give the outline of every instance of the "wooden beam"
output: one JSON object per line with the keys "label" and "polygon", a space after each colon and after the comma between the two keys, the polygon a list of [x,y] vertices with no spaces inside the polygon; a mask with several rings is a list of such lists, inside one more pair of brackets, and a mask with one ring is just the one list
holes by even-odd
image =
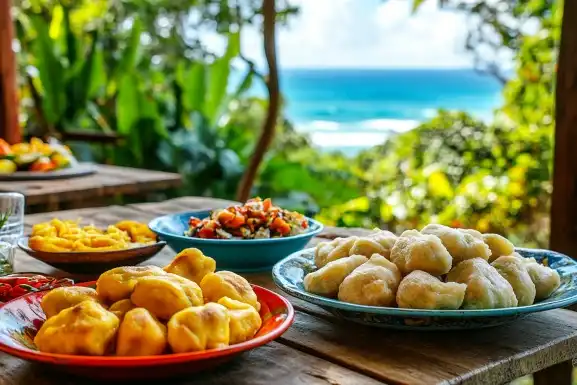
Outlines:
{"label": "wooden beam", "polygon": [[558,61],[556,96],[556,117],[553,186],[551,214],[551,224],[550,247],[554,250],[567,254],[573,258],[577,258],[577,110],[577,28],[574,22],[577,18],[577,1],[571,0],[565,0],[564,7],[561,42]]}
{"label": "wooden beam", "polygon": [[21,141],[21,134],[18,119],[18,103],[16,73],[16,61],[12,46],[14,35],[14,28],[11,16],[11,0],[0,0],[0,137],[11,143],[15,143]]}

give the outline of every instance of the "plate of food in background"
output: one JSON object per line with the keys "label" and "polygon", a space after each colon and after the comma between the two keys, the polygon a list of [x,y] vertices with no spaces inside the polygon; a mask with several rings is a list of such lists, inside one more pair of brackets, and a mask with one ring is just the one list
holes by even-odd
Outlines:
{"label": "plate of food in background", "polygon": [[153,257],[165,246],[166,242],[158,241],[156,234],[149,230],[146,224],[133,221],[121,221],[104,229],[99,228],[93,225],[81,225],[80,221],[62,220],[55,218],[48,222],[40,223],[34,225],[30,236],[21,238],[18,242],[19,247],[31,256],[54,267],[70,273],[89,274],[97,274],[117,266],[139,264]]}
{"label": "plate of food in background", "polygon": [[387,231],[378,230],[365,237],[339,238],[293,254],[278,263],[273,270],[273,280],[285,292],[301,299],[320,306],[343,319],[378,327],[418,330],[450,330],[484,328],[510,322],[533,313],[564,307],[577,302],[577,263],[568,256],[549,250],[517,248],[505,238],[496,234],[485,234],[469,229],[457,229],[431,223],[420,230],[407,230],[399,236]]}
{"label": "plate of food in background", "polygon": [[25,295],[0,306],[0,350],[20,358],[49,365],[67,372],[102,379],[128,380],[162,378],[208,369],[220,364],[241,353],[265,344],[283,334],[293,322],[294,310],[288,301],[279,295],[262,287],[252,285],[244,278],[230,271],[216,271],[216,261],[196,249],[185,249],[163,268],[152,266],[121,266],[102,273],[96,281]]}
{"label": "plate of food in background", "polygon": [[176,252],[191,247],[197,248],[214,258],[223,269],[239,272],[247,272],[271,270],[273,265],[281,259],[294,252],[303,249],[310,240],[324,228],[322,224],[297,212],[284,209],[274,205],[270,199],[257,198],[249,199],[244,205],[236,205],[210,211],[195,211],[162,216],[154,219],[149,223],[149,227]]}
{"label": "plate of food in background", "polygon": [[0,138],[0,180],[8,181],[23,180],[32,180],[63,179],[93,174],[96,170],[96,165],[89,163],[81,163],[75,158],[70,149],[52,138],[45,142],[37,138],[33,138],[28,142],[22,142],[11,145]]}

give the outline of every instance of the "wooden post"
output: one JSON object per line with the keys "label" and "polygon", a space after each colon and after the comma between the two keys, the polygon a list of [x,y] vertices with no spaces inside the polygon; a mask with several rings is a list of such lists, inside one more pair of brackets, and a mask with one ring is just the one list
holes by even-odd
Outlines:
{"label": "wooden post", "polygon": [[18,118],[18,104],[16,74],[16,62],[14,53],[12,47],[12,43],[14,36],[14,28],[11,16],[11,0],[0,0],[0,137],[11,143],[16,143],[21,140],[21,136]]}
{"label": "wooden post", "polygon": [[577,18],[577,1],[571,0],[565,0],[561,41],[558,62],[556,96],[556,117],[554,163],[552,204],[551,211],[551,224],[550,247],[554,250],[567,254],[573,258],[577,258],[577,117],[577,28],[574,23]]}

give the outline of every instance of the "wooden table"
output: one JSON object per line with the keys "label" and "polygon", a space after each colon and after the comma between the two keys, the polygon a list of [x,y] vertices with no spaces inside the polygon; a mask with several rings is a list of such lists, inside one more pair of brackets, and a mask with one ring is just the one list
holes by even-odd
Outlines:
{"label": "wooden table", "polygon": [[5,181],[0,182],[0,192],[13,191],[25,194],[27,207],[36,206],[43,206],[42,211],[54,211],[65,207],[70,208],[93,207],[104,201],[104,199],[120,195],[135,195],[159,190],[163,190],[179,186],[181,182],[180,174],[107,165],[98,165],[96,173],[91,175],[68,179],[53,180]]}
{"label": "wooden table", "polygon": [[[289,296],[297,312],[295,323],[283,336],[265,346],[246,353],[215,371],[193,376],[187,379],[165,381],[161,383],[185,385],[208,384],[276,384],[482,384],[493,385],[504,384],[516,378],[536,372],[535,384],[569,385],[572,367],[570,360],[577,355],[577,313],[566,310],[555,310],[533,315],[509,325],[484,330],[456,332],[405,332],[376,329],[337,320],[320,308]],[[150,203],[95,209],[83,209],[58,212],[58,217],[65,218],[83,217],[101,226],[126,218],[147,221],[160,214],[196,209],[221,207],[230,202],[205,198],[181,198],[160,203]],[[34,364],[0,353],[0,385],[45,385],[80,384],[86,381],[68,378]],[[65,275],[21,253],[17,255],[16,266],[17,271],[32,271]],[[272,282],[269,272],[245,275],[251,282],[278,291]],[[310,243],[318,243],[321,239],[354,233],[362,234],[364,230],[355,230],[330,228]],[[167,248],[148,262],[161,266],[166,264],[175,254]],[[26,226],[51,218],[53,213],[26,216]]]}

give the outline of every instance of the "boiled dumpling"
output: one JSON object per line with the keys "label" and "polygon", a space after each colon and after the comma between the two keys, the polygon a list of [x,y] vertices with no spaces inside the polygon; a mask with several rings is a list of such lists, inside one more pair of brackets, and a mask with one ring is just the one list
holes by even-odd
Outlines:
{"label": "boiled dumpling", "polygon": [[536,288],[529,274],[525,263],[516,257],[514,256],[501,256],[494,261],[491,265],[496,268],[499,273],[510,283],[515,293],[518,302],[518,306],[527,306],[533,304],[536,296]]}
{"label": "boiled dumpling", "polygon": [[454,229],[446,226],[435,224],[429,224],[422,229],[420,233],[433,235],[438,237],[446,248],[452,257],[455,265],[460,262],[469,259],[476,258],[480,258],[487,260],[491,254],[491,251],[483,239],[480,233],[474,230],[466,231]]}
{"label": "boiled dumpling", "polygon": [[203,294],[199,286],[194,282],[174,274],[166,273],[166,276],[155,276],[140,278],[134,289],[130,299],[136,306],[145,308],[157,317],[164,320],[168,320],[177,312],[191,306],[203,305]]}
{"label": "boiled dumpling", "polygon": [[463,261],[451,270],[447,276],[447,282],[456,282],[466,284],[467,288],[463,305],[463,309],[486,309],[510,307],[516,307],[518,303],[512,287],[506,279],[501,276],[497,270],[493,267],[483,258],[475,258]]}
{"label": "boiled dumpling", "polygon": [[[374,232],[368,235],[367,238],[372,239],[379,243],[383,248],[390,251],[398,238],[395,234],[389,231],[376,229],[375,228]],[[386,257],[388,256],[384,255]]]}
{"label": "boiled dumpling", "polygon": [[349,251],[349,255],[359,255],[366,256],[367,258],[375,254],[379,254],[385,256],[389,256],[389,250],[385,249],[382,245],[375,240],[370,238],[363,238],[365,237],[356,239]]}
{"label": "boiled dumpling", "polygon": [[407,274],[415,270],[421,270],[429,273],[433,275],[442,275],[447,273],[451,269],[452,261],[451,256],[439,238],[433,235],[424,235],[415,230],[408,230],[402,233],[391,250],[390,259],[399,269],[403,274]]}
{"label": "boiled dumpling", "polygon": [[356,268],[353,272],[344,279],[339,288],[338,299],[342,301],[356,304],[378,306],[389,306],[394,304],[396,292],[401,278],[399,270],[395,264],[391,262],[381,255],[375,254],[365,263]]}
{"label": "boiled dumpling", "polygon": [[404,277],[399,286],[396,297],[397,304],[401,308],[426,309],[439,309],[454,310],[460,308],[463,302],[467,285],[454,282],[443,282],[437,278],[423,271],[416,270]]}
{"label": "boiled dumpling", "polygon": [[246,303],[252,306],[258,311],[260,310],[260,304],[256,295],[252,287],[246,279],[235,273],[228,271],[219,271],[219,272],[207,274],[203,279],[200,284],[206,302],[217,302],[221,297],[226,297]]}
{"label": "boiled dumpling", "polygon": [[140,356],[159,355],[163,353],[167,344],[167,335],[166,326],[161,323],[147,310],[143,308],[136,308],[127,312],[118,330],[116,353],[120,356]]}
{"label": "boiled dumpling", "polygon": [[227,297],[220,298],[217,303],[227,308],[230,318],[229,325],[230,333],[229,344],[235,344],[243,342],[253,338],[262,325],[262,320],[255,308],[245,303],[231,299]]}
{"label": "boiled dumpling", "polygon": [[53,317],[63,310],[76,305],[81,302],[88,300],[98,302],[98,297],[97,293],[94,289],[87,287],[74,286],[72,287],[62,287],[56,288],[50,291],[42,298],[41,307],[45,314],[47,319]]}
{"label": "boiled dumpling", "polygon": [[336,296],[339,290],[340,285],[346,277],[355,269],[363,263],[367,262],[368,258],[363,255],[352,255],[352,256],[340,259],[330,262],[320,269],[310,273],[304,277],[304,287],[306,291],[325,296]]}
{"label": "boiled dumpling", "polygon": [[113,343],[119,324],[119,319],[113,314],[105,309],[98,303],[92,300],[87,300],[63,310],[55,316],[48,319],[42,326],[34,338],[34,342],[39,351],[43,352],[60,354],[101,356],[107,354]]}
{"label": "boiled dumpling", "polygon": [[354,237],[340,238],[336,238],[329,242],[322,242],[317,245],[315,249],[315,264],[318,269],[324,266],[328,263],[341,258],[348,257],[350,254],[350,250],[358,237],[352,236]]}
{"label": "boiled dumpling", "polygon": [[187,248],[177,254],[170,264],[163,268],[167,273],[172,273],[193,281],[199,284],[204,276],[209,273],[213,273],[216,268],[216,264],[215,260],[205,255],[198,248]]}
{"label": "boiled dumpling", "polygon": [[548,298],[553,292],[559,288],[560,284],[560,277],[557,271],[548,267],[538,263],[534,258],[525,258],[517,254],[518,257],[523,259],[530,277],[534,284],[536,289],[536,300],[540,300]]}
{"label": "boiled dumpling", "polygon": [[168,323],[168,341],[174,353],[180,353],[198,351],[209,349],[223,348],[229,345],[230,331],[229,325],[230,317],[227,308],[217,303],[208,303],[202,306],[190,307],[175,314]]}
{"label": "boiled dumpling", "polygon": [[483,239],[489,247],[491,251],[491,254],[489,258],[489,262],[493,261],[501,256],[508,256],[513,254],[514,250],[514,245],[507,239],[501,235],[489,233],[490,234],[483,234]]}

